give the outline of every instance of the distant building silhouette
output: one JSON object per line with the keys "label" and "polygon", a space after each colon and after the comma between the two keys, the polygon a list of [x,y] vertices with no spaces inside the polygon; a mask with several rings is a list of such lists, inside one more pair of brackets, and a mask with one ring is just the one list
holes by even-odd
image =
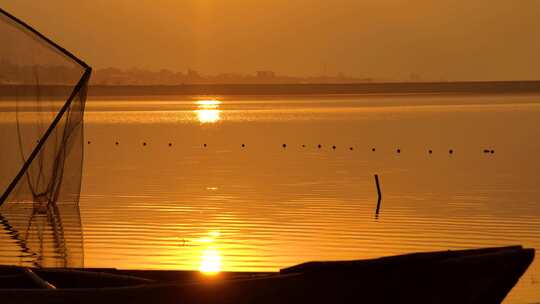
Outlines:
{"label": "distant building silhouette", "polygon": [[275,77],[276,79],[276,74],[274,72],[270,71],[257,71],[256,73],[256,77],[261,80],[273,80]]}
{"label": "distant building silhouette", "polygon": [[[229,73],[223,73],[216,75],[204,75],[193,69],[189,68],[185,73],[172,71],[167,69],[163,69],[158,71],[151,71],[140,69],[121,70],[116,68],[96,69],[91,79],[91,84],[104,85],[173,85],[196,84],[294,84],[309,83],[313,84],[328,83],[363,83],[375,81],[373,78],[356,78],[348,76],[343,73],[339,73],[334,76],[309,76],[299,77],[278,75],[276,72],[268,70],[261,70],[257,71],[253,74]],[[6,67],[3,70],[0,63],[0,83],[2,74],[6,74]],[[61,74],[60,70],[57,74]]]}

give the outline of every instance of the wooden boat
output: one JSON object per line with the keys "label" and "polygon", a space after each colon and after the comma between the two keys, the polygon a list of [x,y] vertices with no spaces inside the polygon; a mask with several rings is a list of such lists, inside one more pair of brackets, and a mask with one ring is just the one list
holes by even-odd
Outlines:
{"label": "wooden boat", "polygon": [[424,253],[419,253],[368,260],[329,262],[311,262],[283,269],[278,273],[224,273],[214,276],[206,276],[194,271],[149,271],[102,269],[30,269],[6,266],[0,267],[0,298],[3,303],[210,303],[501,303],[534,259],[535,249],[525,249],[520,246],[509,247]]}

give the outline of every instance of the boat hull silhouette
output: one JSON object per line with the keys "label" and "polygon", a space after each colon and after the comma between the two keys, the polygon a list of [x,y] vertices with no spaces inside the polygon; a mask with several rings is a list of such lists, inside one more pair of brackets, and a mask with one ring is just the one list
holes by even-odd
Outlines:
{"label": "boat hull silhouette", "polygon": [[31,279],[22,268],[3,266],[1,272],[0,298],[10,303],[118,303],[501,303],[534,259],[535,249],[525,249],[520,246],[510,247],[419,253],[368,260],[329,262],[311,262],[283,269],[278,273],[223,273],[214,277],[208,277],[193,271],[149,271],[102,269],[74,270],[64,269],[30,269],[43,281],[57,288],[53,289]]}

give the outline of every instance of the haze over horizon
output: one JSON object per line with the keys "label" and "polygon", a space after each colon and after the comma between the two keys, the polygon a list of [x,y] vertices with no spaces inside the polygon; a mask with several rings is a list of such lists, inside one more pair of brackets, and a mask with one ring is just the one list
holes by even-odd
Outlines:
{"label": "haze over horizon", "polygon": [[248,74],[258,70],[271,70],[281,75],[301,76],[318,75],[335,75],[342,72],[353,77],[396,80],[410,78],[410,74],[417,74],[424,80],[527,80],[540,79],[540,40],[537,36],[540,25],[540,1],[531,0],[513,1],[415,1],[411,3],[401,0],[339,0],[335,1],[311,0],[274,0],[246,1],[189,0],[179,1],[158,0],[72,1],[63,0],[39,1],[24,0],[14,1],[0,0],[0,6],[33,26],[82,58],[95,68],[117,67],[122,69],[137,68],[153,70],[168,69],[175,71],[184,71],[190,68],[205,74],[216,74],[230,72]]}

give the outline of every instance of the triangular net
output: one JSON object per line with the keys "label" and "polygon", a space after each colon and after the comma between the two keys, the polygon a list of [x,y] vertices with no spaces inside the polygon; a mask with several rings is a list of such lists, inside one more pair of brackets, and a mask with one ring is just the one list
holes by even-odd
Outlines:
{"label": "triangular net", "polygon": [[[61,267],[82,267],[84,259],[82,230],[79,208],[83,155],[83,118],[87,86],[91,70],[88,66],[68,52],[55,44],[30,27],[6,12],[0,9],[0,225],[0,262],[26,266]],[[18,255],[7,253],[15,249]]]}

